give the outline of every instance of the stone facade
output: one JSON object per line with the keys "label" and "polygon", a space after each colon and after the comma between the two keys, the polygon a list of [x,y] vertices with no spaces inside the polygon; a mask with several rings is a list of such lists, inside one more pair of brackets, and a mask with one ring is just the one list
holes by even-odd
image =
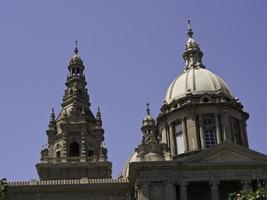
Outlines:
{"label": "stone facade", "polygon": [[199,45],[193,37],[193,32],[189,20],[188,25],[188,38],[183,56],[185,63],[184,69],[170,85],[168,89],[157,119],[151,117],[149,105],[147,105],[147,113],[143,120],[141,130],[143,134],[142,142],[135,150],[126,163],[120,178],[116,179],[111,178],[112,163],[108,161],[107,150],[103,144],[104,134],[100,110],[94,115],[91,111],[84,73],[84,65],[76,47],[68,67],[69,73],[66,84],[61,110],[57,117],[52,110],[48,128],[46,132],[48,137],[48,147],[42,150],[40,162],[36,166],[40,179],[27,182],[9,182],[8,194],[10,200],[86,200],[90,199],[107,200],[224,200],[230,192],[250,188],[255,189],[263,181],[267,179],[267,156],[249,149],[246,127],[249,114],[245,112],[240,101],[236,99],[227,84],[218,76],[206,69],[202,62],[203,53]]}

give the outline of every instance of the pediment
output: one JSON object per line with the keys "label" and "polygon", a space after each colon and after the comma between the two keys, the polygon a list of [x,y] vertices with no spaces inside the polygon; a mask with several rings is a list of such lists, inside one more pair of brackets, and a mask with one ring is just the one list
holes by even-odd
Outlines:
{"label": "pediment", "polygon": [[229,150],[224,150],[222,151],[217,153],[213,155],[211,155],[201,160],[203,162],[211,162],[215,163],[220,162],[253,162],[254,160],[253,158],[242,155],[235,152],[233,152]]}
{"label": "pediment", "polygon": [[254,162],[261,163],[267,163],[267,155],[265,155],[247,148],[242,146],[231,144],[226,143],[222,143],[210,149],[204,150],[193,155],[183,159],[184,162],[194,163],[198,162],[199,163],[256,163]]}

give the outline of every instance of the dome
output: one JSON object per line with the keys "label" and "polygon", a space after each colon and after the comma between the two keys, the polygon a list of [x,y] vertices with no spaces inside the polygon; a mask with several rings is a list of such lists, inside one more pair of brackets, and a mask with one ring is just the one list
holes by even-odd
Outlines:
{"label": "dome", "polygon": [[69,65],[70,64],[83,64],[83,62],[81,58],[78,54],[75,53],[71,58]]}
{"label": "dome", "polygon": [[79,64],[83,65],[83,62],[80,56],[79,57],[78,43],[76,39],[75,44],[76,46],[74,50],[74,54],[71,58],[70,62],[69,63],[70,65],[75,64]]}
{"label": "dome", "polygon": [[121,174],[123,178],[127,178],[129,175],[129,166],[131,162],[136,162],[140,161],[137,157],[137,152],[133,152],[135,153],[131,153],[133,154],[129,157],[124,166]]}
{"label": "dome", "polygon": [[146,115],[143,120],[143,126],[151,125],[155,125],[155,121],[153,117],[150,115]]}
{"label": "dome", "polygon": [[165,98],[165,102],[169,103],[173,101],[184,97],[189,94],[195,95],[196,94],[223,94],[229,98],[233,98],[234,97],[231,91],[225,82],[218,76],[208,70],[204,68],[198,67],[193,67],[186,70],[181,74],[177,76],[177,77],[170,85],[168,89]]}
{"label": "dome", "polygon": [[142,124],[143,128],[145,126],[154,126],[156,122],[155,123],[155,119],[150,115],[150,112],[149,103],[147,103],[147,107],[146,112],[147,112],[145,117],[143,119],[143,126]]}

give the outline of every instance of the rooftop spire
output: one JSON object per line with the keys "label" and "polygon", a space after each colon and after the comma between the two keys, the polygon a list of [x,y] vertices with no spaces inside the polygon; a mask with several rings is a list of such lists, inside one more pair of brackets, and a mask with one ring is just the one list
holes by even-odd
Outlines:
{"label": "rooftop spire", "polygon": [[51,121],[54,121],[55,119],[54,107],[53,109],[52,107],[51,118],[50,116]]}
{"label": "rooftop spire", "polygon": [[98,107],[97,110],[96,116],[97,120],[101,120],[101,114],[100,107]]}
{"label": "rooftop spire", "polygon": [[188,21],[187,19],[188,25],[188,33],[187,33],[190,38],[192,38],[193,34],[191,23],[191,21],[189,17],[188,16]]}
{"label": "rooftop spire", "polygon": [[78,49],[78,42],[79,41],[75,40],[75,46],[74,53],[77,54],[78,54],[79,50]]}
{"label": "rooftop spire", "polygon": [[150,116],[150,110],[149,103],[146,104],[147,108],[146,111],[148,116],[149,114]]}

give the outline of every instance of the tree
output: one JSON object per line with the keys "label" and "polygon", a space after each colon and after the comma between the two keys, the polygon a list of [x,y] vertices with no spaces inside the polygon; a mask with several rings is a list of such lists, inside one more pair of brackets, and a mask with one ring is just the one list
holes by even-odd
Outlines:
{"label": "tree", "polygon": [[264,185],[258,188],[257,190],[253,191],[252,189],[246,190],[241,190],[241,191],[229,194],[228,200],[267,200],[267,186],[265,183]]}
{"label": "tree", "polygon": [[0,179],[0,200],[7,200],[7,184],[6,179]]}

